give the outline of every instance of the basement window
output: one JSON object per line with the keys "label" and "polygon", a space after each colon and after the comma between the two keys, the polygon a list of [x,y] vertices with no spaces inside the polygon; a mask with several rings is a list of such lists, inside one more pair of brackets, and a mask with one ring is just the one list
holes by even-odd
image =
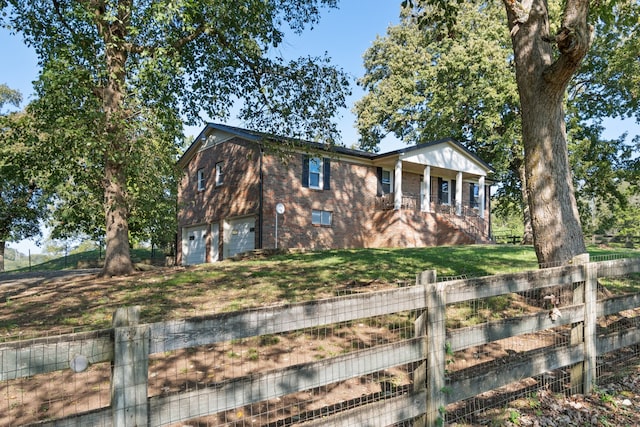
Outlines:
{"label": "basement window", "polygon": [[316,210],[312,210],[312,225],[328,226],[332,226],[332,211]]}

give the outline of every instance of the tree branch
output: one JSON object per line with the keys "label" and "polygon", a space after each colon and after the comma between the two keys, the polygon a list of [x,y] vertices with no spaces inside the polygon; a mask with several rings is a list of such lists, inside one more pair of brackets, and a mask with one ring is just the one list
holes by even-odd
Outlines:
{"label": "tree branch", "polygon": [[515,17],[512,23],[511,34],[512,38],[519,30],[521,25],[528,22],[532,7],[533,0],[504,0],[504,3],[509,12]]}
{"label": "tree branch", "polygon": [[[170,44],[174,49],[180,49],[203,34],[207,32],[207,26],[204,24],[199,24],[193,31],[181,38]],[[131,43],[126,43],[125,45],[129,53],[139,54],[145,51],[148,51],[155,55],[155,53],[160,46],[156,45],[144,46]]]}
{"label": "tree branch", "polygon": [[58,0],[53,0],[54,10],[64,28],[70,33],[73,38],[77,35],[73,29],[70,26],[64,15],[62,13],[60,8],[60,4]]}
{"label": "tree branch", "polygon": [[[229,43],[225,36],[218,31],[210,30],[209,32],[213,34],[218,40],[221,45],[222,46],[232,52],[250,71],[257,86],[262,87],[261,80],[262,82],[262,73],[259,69],[259,66],[252,61],[240,52],[233,44]],[[269,110],[271,110],[270,105],[269,98],[265,95],[264,91],[260,90],[259,93],[263,101],[265,106],[269,106]]]}
{"label": "tree branch", "polygon": [[589,8],[589,0],[568,0],[565,7],[561,28],[558,31],[555,38],[560,54],[554,63],[545,71],[544,75],[546,82],[560,82],[565,85],[579,67],[581,62],[592,44],[594,33],[594,28],[587,23]]}

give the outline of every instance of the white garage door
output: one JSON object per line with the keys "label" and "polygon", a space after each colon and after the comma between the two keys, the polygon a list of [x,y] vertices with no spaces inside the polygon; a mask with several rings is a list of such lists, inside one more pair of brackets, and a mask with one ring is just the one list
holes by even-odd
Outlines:
{"label": "white garage door", "polygon": [[242,218],[228,221],[225,225],[224,236],[224,252],[225,258],[230,257],[239,253],[250,251],[255,249],[255,217],[250,217],[248,218]]}
{"label": "white garage door", "polygon": [[191,265],[204,263],[206,259],[206,225],[203,226],[189,227],[183,229],[182,249],[183,253],[182,260],[183,265]]}

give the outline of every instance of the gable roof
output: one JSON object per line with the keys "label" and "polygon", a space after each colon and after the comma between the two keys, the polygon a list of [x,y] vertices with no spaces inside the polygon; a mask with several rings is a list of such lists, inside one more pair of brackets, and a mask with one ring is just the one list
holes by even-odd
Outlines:
{"label": "gable roof", "polygon": [[[387,158],[399,157],[404,158],[410,158],[415,155],[419,155],[438,145],[449,145],[462,154],[472,158],[482,168],[489,172],[494,172],[493,168],[479,157],[454,139],[450,138],[444,138],[435,141],[409,146],[389,152],[383,153],[373,153],[365,151],[353,149],[338,145],[330,146],[321,143],[295,139],[288,139],[297,144],[310,146],[311,148],[328,151],[340,154],[357,157],[374,161]],[[270,134],[217,123],[208,123],[177,162],[183,166],[202,146],[206,140],[214,131],[218,131],[250,141],[260,143],[265,140],[272,140],[276,141],[286,139]]]}
{"label": "gable roof", "polygon": [[493,168],[478,156],[469,150],[453,138],[447,137],[434,141],[410,146],[389,152],[376,155],[376,158],[394,157],[398,156],[405,160],[415,156],[418,156],[426,151],[439,145],[449,145],[462,154],[472,158],[472,159],[489,172],[494,172]]}

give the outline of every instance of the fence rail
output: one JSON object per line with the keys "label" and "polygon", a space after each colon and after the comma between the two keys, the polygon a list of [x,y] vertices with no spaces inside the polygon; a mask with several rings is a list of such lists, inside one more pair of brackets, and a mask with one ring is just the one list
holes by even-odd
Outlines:
{"label": "fence rail", "polygon": [[[561,368],[572,367],[572,387],[587,392],[596,380],[596,356],[640,343],[640,331],[636,326],[605,336],[596,335],[596,318],[640,307],[640,294],[610,297],[597,302],[597,278],[640,273],[640,258],[577,265],[471,279],[437,282],[434,270],[419,275],[415,286],[260,309],[148,324],[139,324],[139,310],[132,308],[118,309],[111,329],[0,344],[0,382],[68,369],[80,356],[90,364],[112,362],[111,406],[81,414],[40,423],[44,425],[69,426],[94,425],[105,426],[168,425],[206,416],[400,366],[411,366],[412,386],[397,395],[370,401],[346,411],[324,414],[321,420],[300,420],[300,425],[386,425],[414,419],[417,425],[434,425],[443,420],[442,409],[447,405],[514,382]],[[377,345],[328,358],[235,378],[206,387],[164,396],[149,396],[149,355],[252,337],[290,332],[408,311],[420,313],[415,322],[415,334],[400,341]],[[445,327],[447,307],[465,302],[508,294],[545,290],[574,283],[574,303],[562,306],[562,316],[552,319],[548,310],[456,329]],[[571,339],[566,346],[524,353],[507,369],[488,368],[470,377],[447,378],[447,353],[564,325],[571,330]]]}

